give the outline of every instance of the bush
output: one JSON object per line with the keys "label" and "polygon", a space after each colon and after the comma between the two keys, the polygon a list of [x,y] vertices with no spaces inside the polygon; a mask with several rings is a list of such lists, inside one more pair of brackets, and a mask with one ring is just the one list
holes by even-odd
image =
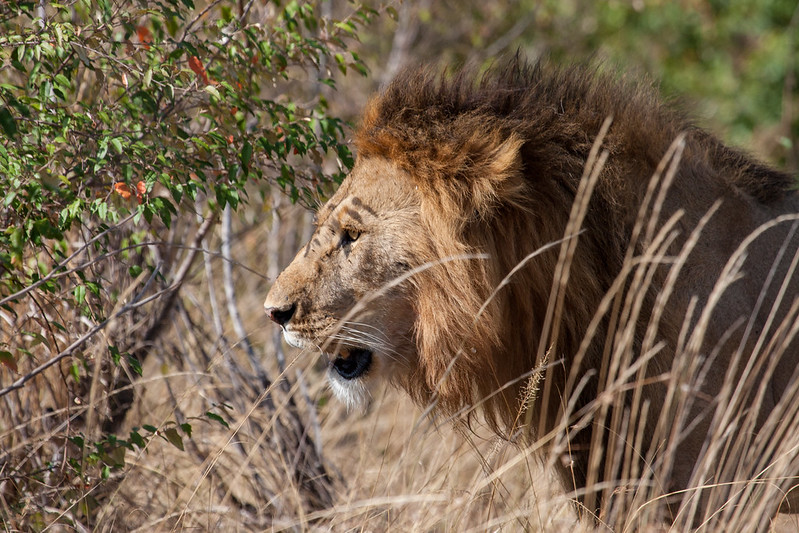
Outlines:
{"label": "bush", "polygon": [[[345,123],[328,113],[325,91],[336,86],[333,71],[366,73],[362,62],[348,47],[375,12],[357,4],[342,21],[320,13],[319,2],[243,3],[220,1],[194,5],[192,0],[117,2],[81,0],[67,3],[7,2],[0,5],[0,288],[0,319],[4,333],[0,340],[3,399],[0,496],[6,518],[17,515],[16,526],[40,528],[48,524],[43,509],[57,509],[90,525],[97,507],[96,486],[125,466],[125,451],[143,449],[155,436],[181,449],[195,419],[225,423],[225,409],[197,413],[197,418],[153,424],[145,419],[124,438],[115,436],[133,400],[131,385],[164,328],[184,280],[218,217],[278,186],[296,202],[312,204],[352,166],[352,156],[343,138]],[[254,369],[267,391],[272,383],[261,368]],[[290,438],[303,440],[301,429]]]}

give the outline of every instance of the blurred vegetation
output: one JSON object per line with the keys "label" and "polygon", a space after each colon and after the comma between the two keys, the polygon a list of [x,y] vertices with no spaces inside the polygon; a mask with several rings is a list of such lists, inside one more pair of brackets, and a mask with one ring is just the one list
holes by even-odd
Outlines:
{"label": "blurred vegetation", "polygon": [[[630,72],[630,78],[655,82],[666,97],[681,99],[700,122],[734,144],[745,147],[794,172],[799,171],[799,83],[799,3],[795,0],[741,0],[729,1],[685,0],[676,1],[644,0],[593,2],[589,0],[453,1],[418,1],[401,3],[397,24],[381,19],[385,31],[365,34],[363,55],[378,80],[384,81],[385,62],[366,54],[366,50],[379,49],[378,58],[402,54],[402,63],[431,62],[436,63],[489,62],[498,56],[521,50],[529,57],[547,57],[558,63],[593,60],[603,61],[620,72]],[[393,41],[383,36],[397,29],[410,37],[408,44],[395,34]]]}
{"label": "blurred vegetation", "polygon": [[[357,55],[348,49],[360,27],[374,15],[371,8],[352,4],[343,18],[321,17],[317,2],[288,2],[281,4],[217,2],[195,5],[192,0],[117,2],[77,0],[64,3],[4,2],[0,7],[0,289],[3,418],[0,451],[0,480],[5,513],[20,513],[26,518],[12,523],[24,529],[44,520],[40,512],[25,505],[32,494],[40,510],[51,505],[90,525],[99,506],[96,488],[124,466],[126,452],[142,451],[157,437],[182,450],[196,419],[227,424],[220,411],[207,407],[176,420],[138,420],[129,432],[121,427],[134,399],[132,388],[173,314],[177,296],[216,221],[250,202],[269,197],[272,185],[284,191],[294,201],[311,204],[353,164],[341,120],[329,113],[320,87],[335,87],[334,72],[366,72]],[[251,349],[250,379],[268,389],[271,383]],[[302,427],[293,437],[295,448],[302,443]],[[326,474],[316,471],[308,478],[323,480]]]}
{"label": "blurred vegetation", "polygon": [[[70,4],[4,3],[1,12],[0,60],[3,65],[0,117],[4,142],[0,146],[0,189],[4,210],[0,272],[7,291],[19,290],[50,273],[45,264],[26,269],[22,254],[34,245],[46,253],[52,247],[53,259],[62,261],[64,248],[42,240],[63,238],[63,232],[92,219],[102,224],[117,223],[129,211],[150,223],[155,215],[168,227],[179,209],[207,209],[208,213],[230,204],[235,209],[245,194],[246,181],[267,179],[289,190],[295,200],[330,179],[339,180],[352,161],[348,149],[341,141],[342,121],[326,115],[324,99],[298,91],[288,98],[288,81],[314,73],[311,84],[335,84],[322,65],[329,57],[363,70],[356,56],[343,59],[344,42],[371,13],[358,9],[349,21],[319,20],[312,4],[291,3],[263,14],[249,8],[237,13],[234,5],[216,3],[212,18],[188,1],[160,4],[75,2]],[[342,164],[335,175],[321,171],[322,158],[332,152]],[[103,288],[95,281],[88,289],[98,294]],[[194,205],[200,193],[208,208]],[[266,24],[249,22],[260,15]],[[83,289],[75,297],[81,305]]]}
{"label": "blurred vegetation", "polygon": [[[237,396],[216,382],[202,393],[208,402],[183,415],[176,406],[168,419],[137,418],[123,423],[137,393],[145,394],[142,368],[147,362],[198,375],[224,360],[234,367],[241,414],[277,392],[262,361],[282,358],[281,344],[262,331],[260,307],[267,288],[262,277],[276,273],[309,230],[304,215],[286,215],[284,198],[309,206],[325,196],[353,164],[346,138],[369,94],[407,64],[487,63],[516,51],[558,62],[601,60],[632,79],[645,78],[658,85],[665,96],[684,101],[701,125],[791,171],[799,171],[799,3],[795,0],[644,0],[595,2],[588,0],[417,0],[400,2],[168,0],[107,1],[71,0],[64,2],[0,2],[0,442],[0,516],[10,528],[43,529],[55,520],[90,529],[115,503],[109,483],[133,472],[129,458],[159,440],[182,452],[200,420],[228,431],[229,404]],[[315,404],[324,407],[324,398],[292,403],[303,382],[299,377],[283,390],[290,397],[275,409],[285,421],[272,440],[290,448],[312,434]],[[249,310],[247,333],[225,340],[238,325],[234,315],[221,319],[216,308],[210,259],[218,256],[234,267],[242,306]],[[265,503],[254,512],[263,528],[277,512],[302,514],[302,508]],[[311,509],[333,505],[332,492],[324,486]],[[252,274],[223,249],[239,241],[238,260],[257,266]],[[329,467],[306,472],[295,483],[326,478]],[[245,354],[246,371],[234,365],[232,354]],[[271,486],[268,501],[278,501],[283,487]],[[217,230],[218,220],[234,228],[233,237]],[[285,459],[284,475],[300,463]],[[188,343],[188,335],[198,335],[204,342]],[[205,258],[205,275],[194,263]]]}
{"label": "blurred vegetation", "polygon": [[[584,39],[584,47],[610,59],[618,66],[633,65],[659,82],[665,95],[687,97],[694,102],[700,117],[710,121],[722,135],[735,144],[748,145],[754,135],[764,134],[763,128],[774,126],[769,142],[778,142],[766,154],[778,163],[790,163],[792,169],[797,170],[797,137],[799,133],[799,122],[796,111],[797,86],[795,80],[799,62],[797,36],[799,32],[799,10],[795,1],[787,0],[754,1],[748,0],[730,2],[685,0],[678,2],[614,2],[576,5],[580,23],[578,33],[551,50],[560,59],[580,52],[575,45]],[[553,22],[549,28],[556,33],[567,34],[568,28]]]}

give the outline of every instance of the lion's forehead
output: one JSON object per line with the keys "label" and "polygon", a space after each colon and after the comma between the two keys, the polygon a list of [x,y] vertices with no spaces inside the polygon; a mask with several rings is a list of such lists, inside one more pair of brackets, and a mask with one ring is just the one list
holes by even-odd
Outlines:
{"label": "lion's forehead", "polygon": [[317,214],[317,238],[331,238],[343,230],[362,230],[365,225],[378,217],[378,213],[361,200],[358,196],[348,196],[337,199],[331,199]]}
{"label": "lion's forehead", "polygon": [[350,174],[344,181],[339,189],[320,211],[319,218],[336,215],[339,222],[341,217],[350,216],[354,219],[362,221],[367,218],[377,218],[393,211],[406,209],[419,204],[418,192],[409,174],[388,160],[380,158],[366,158],[358,161]]}
{"label": "lion's forehead", "polygon": [[346,202],[342,204],[335,214],[334,221],[343,226],[353,222],[357,224],[362,224],[368,221],[369,219],[378,217],[378,213],[366,204],[358,196],[348,197]]}

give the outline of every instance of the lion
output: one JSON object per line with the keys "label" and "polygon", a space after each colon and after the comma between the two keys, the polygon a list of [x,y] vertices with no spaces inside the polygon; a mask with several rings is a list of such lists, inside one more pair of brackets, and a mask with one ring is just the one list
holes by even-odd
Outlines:
{"label": "lion", "polygon": [[799,410],[797,319],[799,199],[793,178],[727,146],[664,102],[649,85],[627,81],[596,66],[559,67],[515,57],[478,76],[468,67],[439,73],[424,67],[403,72],[368,103],[355,138],[357,163],[334,195],[317,211],[314,235],[275,281],[265,301],[266,314],[281,327],[288,345],[324,353],[331,389],[352,406],[366,403],[375,384],[385,380],[407,391],[419,406],[435,406],[432,412],[468,418],[478,406],[487,424],[500,436],[518,442],[546,439],[550,460],[570,494],[590,513],[612,522],[659,501],[664,520],[716,518],[769,486],[768,506],[788,505],[778,495],[796,485],[798,429],[793,422]]}

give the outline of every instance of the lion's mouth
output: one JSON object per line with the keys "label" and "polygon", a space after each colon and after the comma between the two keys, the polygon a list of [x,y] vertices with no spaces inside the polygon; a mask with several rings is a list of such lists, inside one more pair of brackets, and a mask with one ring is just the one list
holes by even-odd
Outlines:
{"label": "lion's mouth", "polygon": [[358,378],[367,372],[372,363],[372,352],[366,349],[355,348],[337,355],[330,363],[332,368],[343,378],[347,380],[352,380]]}

